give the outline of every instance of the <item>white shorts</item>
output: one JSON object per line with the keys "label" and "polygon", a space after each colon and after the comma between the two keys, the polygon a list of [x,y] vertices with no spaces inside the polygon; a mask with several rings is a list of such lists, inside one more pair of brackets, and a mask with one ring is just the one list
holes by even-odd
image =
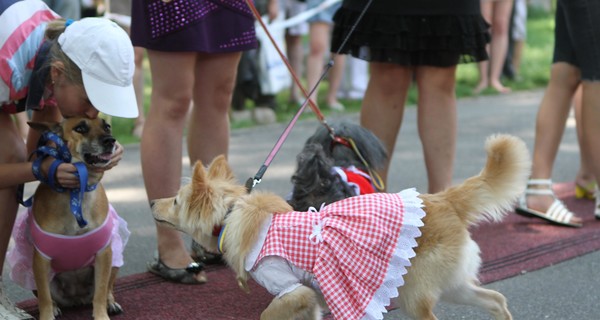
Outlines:
{"label": "white shorts", "polygon": [[[285,12],[285,16],[287,20],[288,19],[306,10],[306,2],[301,2],[297,0],[280,0],[281,10]],[[302,22],[291,27],[287,29],[288,35],[299,36],[308,34],[309,26],[307,22]]]}

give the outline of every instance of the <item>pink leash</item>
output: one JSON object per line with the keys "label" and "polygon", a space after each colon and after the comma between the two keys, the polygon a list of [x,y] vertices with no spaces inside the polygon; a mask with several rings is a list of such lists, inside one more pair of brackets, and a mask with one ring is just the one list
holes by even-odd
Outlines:
{"label": "pink leash", "polygon": [[[293,127],[308,104],[310,104],[311,108],[317,116],[320,121],[327,129],[334,140],[339,139],[334,133],[334,129],[329,125],[319,108],[310,97],[311,97],[334,64],[333,59],[330,60],[318,81],[308,93],[301,83],[298,77],[291,66],[288,60],[282,52],[266,26],[260,14],[254,5],[252,0],[244,0],[252,12],[255,18],[260,24],[262,28],[277,51],[282,60],[291,74],[295,84],[298,86],[306,98],[297,112],[288,124],[284,131],[281,135],[265,160],[253,178],[250,176],[245,185],[249,193],[261,181],[264,174],[287,138]],[[341,45],[336,54],[339,54],[360,21],[371,4],[373,0],[369,0],[362,12]]]}

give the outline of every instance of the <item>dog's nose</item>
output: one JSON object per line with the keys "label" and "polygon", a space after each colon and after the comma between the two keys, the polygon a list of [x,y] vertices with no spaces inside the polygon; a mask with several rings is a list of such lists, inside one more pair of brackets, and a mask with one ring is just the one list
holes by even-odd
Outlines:
{"label": "dog's nose", "polygon": [[112,148],[114,145],[116,141],[116,140],[113,136],[107,135],[109,136],[104,136],[101,141],[104,147]]}

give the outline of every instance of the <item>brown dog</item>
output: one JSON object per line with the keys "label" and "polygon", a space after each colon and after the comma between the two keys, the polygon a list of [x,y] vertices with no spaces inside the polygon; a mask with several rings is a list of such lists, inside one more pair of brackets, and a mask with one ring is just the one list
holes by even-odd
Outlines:
{"label": "brown dog", "polygon": [[[244,187],[236,182],[224,157],[216,157],[207,170],[199,163],[195,165],[191,183],[181,188],[176,197],[156,200],[153,205],[153,213],[156,220],[188,233],[208,250],[215,250],[220,247],[228,264],[236,273],[240,285],[244,290],[249,275],[276,296],[261,316],[261,319],[321,319],[319,300],[322,292],[329,308],[336,319],[356,319],[370,316],[379,317],[384,310],[382,306],[373,315],[364,304],[348,317],[346,311],[353,305],[375,300],[375,294],[366,297],[352,293],[362,293],[359,287],[380,286],[372,276],[360,277],[360,268],[371,265],[354,254],[356,245],[344,245],[361,237],[358,232],[338,243],[331,242],[334,238],[345,232],[351,220],[344,220],[353,204],[373,204],[372,207],[362,206],[368,214],[354,214],[353,218],[361,218],[359,227],[373,222],[388,229],[384,232],[365,233],[365,244],[359,252],[373,252],[375,256],[383,255],[391,247],[386,244],[385,234],[392,235],[393,226],[385,226],[386,221],[401,213],[400,207],[409,207],[411,201],[420,211],[420,198],[426,214],[422,219],[421,235],[416,235],[415,256],[411,258],[404,284],[396,282],[400,296],[390,293],[383,305],[390,303],[415,319],[436,319],[433,310],[440,298],[451,302],[484,308],[496,319],[512,319],[504,296],[498,292],[479,287],[477,276],[481,261],[477,244],[471,238],[468,228],[485,219],[500,221],[524,189],[529,174],[530,162],[528,150],[520,139],[506,134],[490,137],[486,143],[487,162],[480,174],[437,194],[421,194],[416,199],[400,198],[411,190],[395,194],[376,193],[344,199],[322,208],[317,215],[312,211],[295,214],[285,200],[275,194],[255,192],[247,194]],[[277,240],[291,243],[290,248],[299,246],[306,242],[315,245],[318,258],[308,269],[303,265],[305,256],[298,258],[288,251],[260,256]],[[327,296],[326,291],[345,282],[351,283],[340,296]],[[212,236],[213,226],[224,225],[219,241]],[[332,243],[339,244],[352,252],[346,261],[343,250],[334,248]],[[387,270],[403,270],[392,259]],[[305,223],[309,225],[308,232],[300,237],[295,232],[305,227]],[[303,215],[313,218],[306,222],[294,219]],[[389,275],[397,279],[403,276],[399,273]],[[346,264],[353,264],[349,270],[343,270]],[[323,219],[314,223],[319,213]],[[256,244],[261,252],[257,259]],[[328,254],[326,250],[333,250],[336,255]],[[320,272],[322,267],[333,272]]]}
{"label": "brown dog", "polygon": [[[70,118],[59,124],[43,123],[30,123],[31,127],[41,132],[51,131],[63,139],[72,157],[72,163],[84,162],[89,177],[86,185],[96,187],[85,191],[80,206],[81,218],[88,223],[82,223],[76,219],[72,211],[77,209],[72,206],[73,196],[69,190],[58,192],[46,183],[40,183],[33,196],[33,204],[28,220],[35,249],[33,256],[32,266],[41,319],[51,319],[60,314],[59,306],[72,306],[93,303],[93,319],[109,319],[108,313],[114,314],[122,312],[120,305],[115,302],[112,291],[118,268],[113,266],[113,254],[111,246],[114,236],[113,231],[123,225],[123,221],[110,209],[106,193],[100,182],[104,172],[93,168],[101,168],[108,165],[116,148],[116,140],[111,134],[110,126],[104,119]],[[58,235],[49,239],[46,234]],[[65,252],[67,257],[59,257]],[[56,274],[51,280],[50,274]],[[82,250],[81,245],[87,246]]]}

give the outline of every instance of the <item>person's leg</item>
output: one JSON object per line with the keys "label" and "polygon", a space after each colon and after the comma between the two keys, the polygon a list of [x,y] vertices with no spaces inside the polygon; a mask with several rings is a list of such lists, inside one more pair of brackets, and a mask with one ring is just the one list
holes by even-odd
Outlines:
{"label": "person's leg", "polygon": [[[307,67],[306,69],[308,86],[306,91],[310,92],[319,80],[323,73],[325,62],[324,57],[327,52],[330,28],[329,24],[322,22],[315,22],[310,24],[309,31],[309,40],[310,48],[307,60]],[[314,101],[314,102],[318,104],[318,87],[311,97]]]}
{"label": "person's leg", "polygon": [[241,56],[241,53],[211,54],[200,54],[196,63],[194,91],[193,96],[195,106],[192,110],[187,133],[187,147],[192,166],[198,159],[206,166],[218,155],[227,155],[229,142],[229,124],[228,109],[230,105],[237,75],[237,66]]}
{"label": "person's leg", "polygon": [[418,103],[418,125],[419,135],[422,143],[428,178],[428,193],[436,193],[447,188],[452,185],[453,168],[456,149],[457,131],[457,118],[455,88],[455,80],[456,66],[444,68],[423,66],[417,68],[416,73],[419,94]]}
{"label": "person's leg", "polygon": [[344,111],[344,106],[338,101],[337,97],[337,93],[343,79],[345,66],[345,55],[332,54],[334,63],[333,67],[329,71],[329,86],[326,99],[326,103],[328,107],[334,110],[340,111]]}
{"label": "person's leg", "polygon": [[412,69],[393,64],[387,63],[372,62],[370,65],[370,77],[360,113],[360,122],[362,126],[372,131],[382,142],[388,152],[389,158],[384,170],[380,174],[385,183],[386,182],[390,163],[402,121],[405,103],[409,87],[412,81]]}
{"label": "person's leg", "polygon": [[[582,90],[582,133],[583,147],[588,150],[588,153],[590,159],[589,163],[591,171],[595,177],[597,185],[600,186],[600,143],[598,143],[598,137],[600,137],[600,81],[583,81]],[[596,218],[600,218],[600,192],[596,191],[596,201],[595,214]]]}
{"label": "person's leg", "polygon": [[[0,213],[0,315],[13,316],[13,317],[22,316],[24,319],[26,314],[21,310],[17,308],[8,300],[3,298],[3,291],[2,274],[8,246],[10,239],[14,222],[17,214],[18,206],[16,199],[17,186],[0,189],[0,207],[2,211]],[[0,152],[0,163],[17,163],[26,161],[26,151],[25,144],[22,137],[12,119],[8,113],[0,112]]]}
{"label": "person's leg", "polygon": [[[183,133],[191,100],[194,83],[196,57],[196,53],[173,53],[148,50],[148,56],[151,70],[153,87],[149,109],[141,141],[141,160],[143,176],[147,194],[150,201],[156,199],[175,196],[180,187],[182,164],[182,145]],[[157,225],[157,243],[159,256],[163,263],[171,268],[186,268],[192,261],[180,232],[168,227]],[[203,280],[204,274],[200,272],[195,279]]]}
{"label": "person's leg", "polygon": [[593,198],[594,194],[595,178],[591,171],[590,156],[588,150],[583,143],[582,117],[581,113],[582,109],[582,85],[579,85],[573,99],[573,107],[576,124],[576,129],[580,152],[580,166],[575,178],[576,192],[576,198]]}
{"label": "person's leg", "polygon": [[[479,81],[477,85],[473,91],[474,94],[479,94],[489,86],[489,73],[490,61],[486,60],[478,63]],[[481,11],[483,18],[491,25],[492,31],[494,27],[492,24],[493,1],[481,1]],[[491,60],[490,47],[490,43],[485,47]]]}
{"label": "person's leg", "polygon": [[136,97],[138,108],[139,117],[135,119],[133,131],[133,135],[139,138],[141,138],[145,121],[144,100],[144,92],[145,82],[143,68],[143,62],[145,49],[141,47],[134,47],[134,56],[135,68],[134,72],[133,81]]}
{"label": "person's leg", "polygon": [[[536,122],[535,140],[532,161],[532,166],[531,179],[540,180],[551,179],[553,168],[559,145],[563,135],[566,121],[570,108],[572,98],[579,84],[580,78],[579,70],[575,67],[566,63],[559,62],[552,65],[551,70],[550,80],[541,102],[537,115]],[[554,197],[550,195],[528,195],[526,201],[528,208],[542,212],[547,212],[554,200]],[[545,185],[531,185],[530,188],[535,189],[546,189],[551,186]],[[570,222],[577,223],[581,223],[581,219],[577,217],[573,217]]]}
{"label": "person's leg", "polygon": [[28,123],[29,119],[28,114],[25,112],[21,112],[14,115],[14,119],[18,129],[24,141],[28,138],[27,137],[29,131],[29,127]]}
{"label": "person's leg", "polygon": [[490,64],[489,85],[497,91],[501,93],[505,93],[510,92],[510,88],[503,86],[500,80],[502,73],[502,69],[506,56],[508,48],[508,33],[513,0],[493,1],[492,30],[490,49]]}
{"label": "person's leg", "polygon": [[[286,36],[286,43],[288,59],[292,68],[298,77],[298,79],[302,79],[304,61],[303,60],[303,52],[302,37],[298,35],[292,35],[288,33]],[[298,86],[297,86],[293,80],[290,89],[290,94],[289,101],[293,103],[302,103],[305,97]]]}

